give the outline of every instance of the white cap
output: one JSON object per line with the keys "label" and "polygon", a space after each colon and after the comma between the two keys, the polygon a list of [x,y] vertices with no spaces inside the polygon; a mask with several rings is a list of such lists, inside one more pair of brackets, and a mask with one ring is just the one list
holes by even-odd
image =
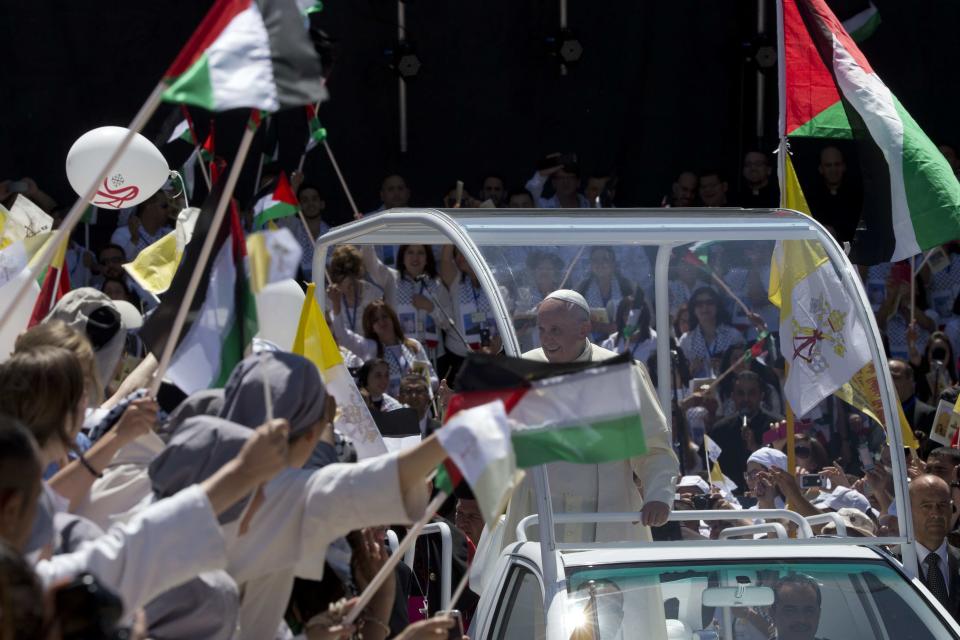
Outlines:
{"label": "white cap", "polygon": [[577,291],[566,289],[559,289],[547,295],[543,300],[548,300],[552,299],[562,301],[573,305],[581,309],[588,314],[590,313],[590,308],[584,297]]}
{"label": "white cap", "polygon": [[683,476],[677,484],[677,488],[699,488],[702,494],[710,494],[710,486],[703,478],[697,475],[686,475],[688,476]]}
{"label": "white cap", "polygon": [[787,456],[782,452],[771,447],[763,447],[753,452],[748,458],[748,462],[755,462],[768,469],[775,467],[787,472]]}

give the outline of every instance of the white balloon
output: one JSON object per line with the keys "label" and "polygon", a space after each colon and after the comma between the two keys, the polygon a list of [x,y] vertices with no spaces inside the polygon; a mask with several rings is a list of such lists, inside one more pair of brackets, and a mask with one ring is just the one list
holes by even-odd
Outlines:
{"label": "white balloon", "polygon": [[[140,134],[136,134],[106,178],[100,185],[96,194],[90,202],[97,207],[119,209],[134,206],[146,200],[162,187],[170,175],[169,167],[164,157],[154,145]],[[66,161],[66,173],[71,186],[81,197],[98,178],[109,159],[128,132],[128,128],[108,126],[91,130],[80,137],[69,150]]]}
{"label": "white balloon", "polygon": [[275,343],[281,350],[290,350],[293,345],[305,296],[304,292],[294,280],[289,279],[267,284],[256,297],[259,330],[257,337]]}

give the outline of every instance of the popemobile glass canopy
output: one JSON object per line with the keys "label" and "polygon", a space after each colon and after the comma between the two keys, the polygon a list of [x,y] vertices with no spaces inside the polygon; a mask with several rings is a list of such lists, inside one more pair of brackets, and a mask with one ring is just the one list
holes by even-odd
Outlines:
{"label": "popemobile glass canopy", "polygon": [[[840,456],[862,472],[874,464],[888,471],[893,487],[892,504],[872,504],[873,509],[907,514],[905,461],[893,389],[873,311],[880,302],[867,295],[856,270],[833,238],[814,219],[790,210],[695,209],[467,210],[405,208],[370,215],[330,230],[317,241],[313,266],[318,291],[324,291],[325,267],[336,245],[377,245],[378,258],[389,266],[397,245],[428,244],[439,263],[444,245],[454,245],[489,299],[494,327],[506,354],[516,356],[539,345],[535,308],[547,293],[560,287],[581,290],[591,308],[592,340],[615,351],[628,352],[649,367],[661,405],[673,426],[684,476],[704,470],[704,432],[743,409],[732,391],[736,374],[743,369],[755,370],[764,382],[759,407],[766,415],[785,416],[782,374],[784,358],[817,357],[816,348],[834,348],[829,331],[817,333],[817,339],[779,346],[780,310],[767,299],[771,259],[778,240],[807,240],[827,254],[854,317],[863,329],[857,337],[859,347],[866,345],[875,368],[885,427],[832,396],[796,418],[796,433],[807,445],[796,464],[811,475]],[[740,494],[753,492],[745,461],[721,453],[722,470]],[[743,431],[748,445],[783,444],[782,434]],[[899,534],[885,534],[872,542],[895,543],[912,538],[910,517],[899,520]],[[712,344],[692,339],[696,326],[717,325]],[[702,297],[715,296],[716,310],[703,310]],[[817,543],[851,543],[857,539],[817,538]],[[318,302],[326,309],[326,296],[318,294]]]}

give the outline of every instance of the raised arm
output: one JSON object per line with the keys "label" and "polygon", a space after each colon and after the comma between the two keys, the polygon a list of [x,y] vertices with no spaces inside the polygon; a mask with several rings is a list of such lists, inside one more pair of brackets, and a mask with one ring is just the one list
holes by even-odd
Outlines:
{"label": "raised arm", "polygon": [[453,285],[460,273],[454,258],[454,245],[447,244],[442,247],[441,258],[439,268],[440,276],[443,283],[449,290]]}

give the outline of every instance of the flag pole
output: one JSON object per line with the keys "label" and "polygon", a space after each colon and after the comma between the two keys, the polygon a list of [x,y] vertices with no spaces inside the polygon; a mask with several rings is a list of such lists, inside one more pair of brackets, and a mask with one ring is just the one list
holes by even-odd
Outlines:
{"label": "flag pole", "polygon": [[915,263],[914,257],[910,257],[910,262],[910,320],[911,326],[915,321],[915,282],[916,278]]}
{"label": "flag pole", "polygon": [[193,121],[185,104],[181,104],[181,111],[184,116],[194,141],[194,148],[197,153],[202,175],[207,186],[208,191],[212,189],[212,183],[208,171],[202,158],[199,140],[194,127]]}
{"label": "flag pole", "polygon": [[353,213],[354,219],[360,219],[362,216],[358,209],[338,164],[335,158],[331,148],[326,138],[322,142],[337,176],[351,207]]}
{"label": "flag pole", "polygon": [[251,145],[255,132],[253,128],[246,126],[233,164],[230,168],[220,200],[217,205],[209,231],[204,239],[198,259],[197,266],[191,274],[187,289],[182,299],[169,334],[150,388],[150,396],[156,396],[186,321],[189,310],[203,275],[205,267],[211,256],[218,232],[223,221],[241,170]]}
{"label": "flag pole", "polygon": [[448,496],[445,492],[440,491],[427,506],[423,517],[409,529],[405,537],[396,550],[387,560],[360,595],[357,601],[343,620],[342,624],[351,625],[360,615],[386,580],[393,578],[393,571],[405,554],[416,541],[420,533],[429,522]]}
{"label": "flag pole", "polygon": [[161,81],[154,88],[129,125],[128,131],[88,189],[76,200],[53,237],[40,251],[37,258],[28,268],[29,276],[16,285],[17,289],[14,295],[0,316],[0,328],[7,323],[29,289],[30,282],[35,281],[41,270],[48,266],[60,242],[67,238],[77,224],[102,183],[113,169],[126,149],[140,130],[144,127],[161,102],[166,85]]}

